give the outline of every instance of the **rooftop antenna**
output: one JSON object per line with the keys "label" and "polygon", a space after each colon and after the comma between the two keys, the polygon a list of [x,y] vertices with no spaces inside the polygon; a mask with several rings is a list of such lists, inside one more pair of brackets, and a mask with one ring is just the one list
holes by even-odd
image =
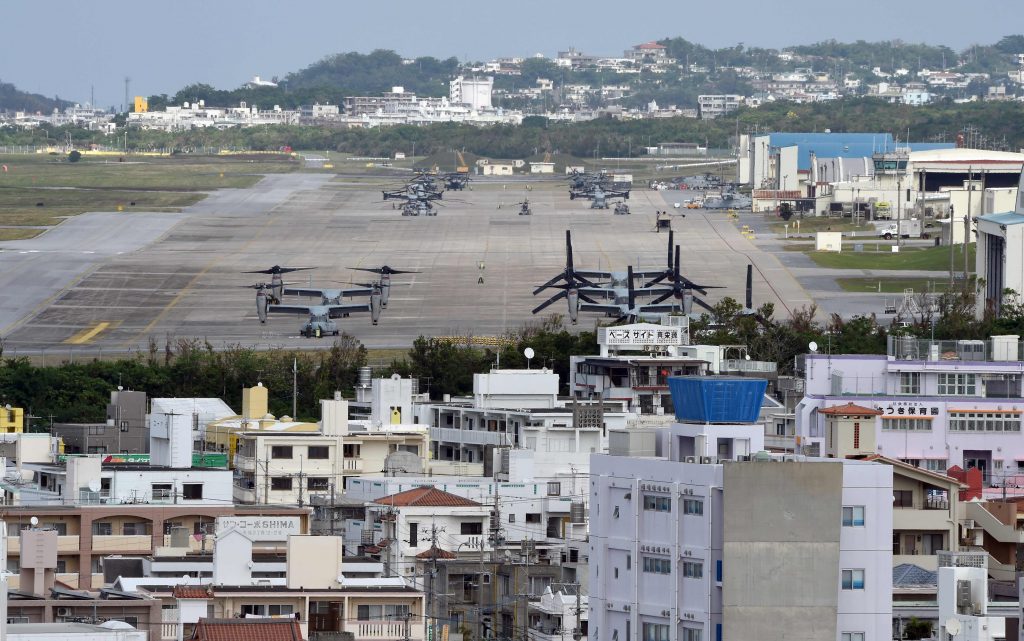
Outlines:
{"label": "rooftop antenna", "polygon": [[124,82],[125,86],[124,103],[124,110],[127,114],[130,110],[129,104],[129,100],[130,86],[131,78],[125,75]]}

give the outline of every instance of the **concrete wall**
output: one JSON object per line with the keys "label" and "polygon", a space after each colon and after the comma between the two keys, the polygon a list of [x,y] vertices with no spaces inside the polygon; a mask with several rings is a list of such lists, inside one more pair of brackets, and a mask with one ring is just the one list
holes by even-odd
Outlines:
{"label": "concrete wall", "polygon": [[842,465],[794,462],[778,463],[725,464],[723,480],[725,494],[723,540],[723,629],[725,639],[796,640],[818,641],[837,638],[836,622],[838,606],[839,566],[842,483]]}

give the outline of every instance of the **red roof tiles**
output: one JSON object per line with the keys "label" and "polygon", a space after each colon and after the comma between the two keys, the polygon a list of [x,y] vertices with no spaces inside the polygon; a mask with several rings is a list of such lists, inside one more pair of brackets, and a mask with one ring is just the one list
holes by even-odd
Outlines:
{"label": "red roof tiles", "polygon": [[179,585],[172,588],[172,595],[174,598],[185,599],[208,599],[212,596],[209,590],[206,586],[190,585]]}
{"label": "red roof tiles", "polygon": [[274,619],[270,618],[252,618],[248,619],[200,619],[196,625],[192,638],[195,641],[303,641],[301,629],[297,620],[293,618]]}
{"label": "red roof tiles", "polygon": [[375,503],[384,505],[400,507],[405,506],[432,507],[461,507],[480,506],[480,503],[431,487],[423,486],[377,499]]}
{"label": "red roof tiles", "polygon": [[852,403],[820,409],[818,411],[820,414],[831,415],[862,416],[872,416],[883,415],[882,411],[857,405]]}

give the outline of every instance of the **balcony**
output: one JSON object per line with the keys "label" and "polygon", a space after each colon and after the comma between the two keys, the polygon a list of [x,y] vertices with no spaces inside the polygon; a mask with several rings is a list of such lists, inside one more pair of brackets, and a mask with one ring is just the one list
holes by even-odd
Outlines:
{"label": "balcony", "polygon": [[421,640],[425,638],[425,626],[422,622],[418,623],[411,619],[408,624],[409,633],[406,637],[406,621],[386,620],[384,621],[361,621],[346,624],[346,632],[353,632],[355,640],[364,639],[399,639],[406,638],[414,640]]}
{"label": "balcony", "polygon": [[257,502],[256,488],[243,487],[236,484],[233,487],[233,498],[236,503],[253,504]]}
{"label": "balcony", "polygon": [[[78,553],[80,549],[79,535],[66,535],[64,536],[58,536],[57,550],[58,554],[67,553]],[[7,536],[7,548],[8,554],[20,554],[20,537],[16,536]]]}
{"label": "balcony", "polygon": [[346,473],[361,473],[363,470],[363,460],[360,458],[350,457],[343,459],[343,471]]}
{"label": "balcony", "polygon": [[498,445],[507,444],[510,438],[508,434],[501,432],[492,432],[481,430],[468,430],[448,428],[431,427],[430,432],[431,440],[448,443],[458,443],[474,445]]}
{"label": "balcony", "polygon": [[256,472],[257,468],[257,462],[255,458],[236,453],[234,461],[234,466],[236,470],[247,472]]}
{"label": "balcony", "polygon": [[119,553],[151,553],[153,546],[153,538],[149,535],[92,535],[92,549],[94,553],[114,554]]}

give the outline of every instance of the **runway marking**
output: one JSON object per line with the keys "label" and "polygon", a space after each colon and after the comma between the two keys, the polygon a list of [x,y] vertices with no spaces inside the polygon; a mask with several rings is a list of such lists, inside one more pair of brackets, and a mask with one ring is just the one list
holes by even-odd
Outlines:
{"label": "runway marking", "polygon": [[80,331],[64,341],[65,344],[79,345],[88,344],[98,335],[112,326],[112,322],[98,322],[94,327],[84,329]]}

